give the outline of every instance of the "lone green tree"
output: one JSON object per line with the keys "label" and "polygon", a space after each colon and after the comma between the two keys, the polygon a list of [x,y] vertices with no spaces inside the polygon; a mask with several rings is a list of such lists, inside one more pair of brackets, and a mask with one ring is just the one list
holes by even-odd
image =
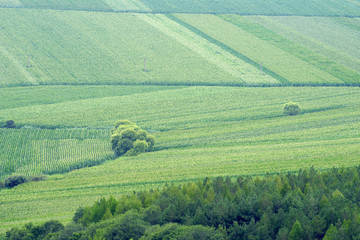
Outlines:
{"label": "lone green tree", "polygon": [[284,105],[284,114],[287,115],[296,115],[300,113],[300,108],[298,103],[293,102],[289,102]]}
{"label": "lone green tree", "polygon": [[150,135],[144,130],[143,130],[134,123],[127,120],[118,120],[115,124],[115,128],[111,132],[111,139],[112,149],[114,150],[115,156],[120,156],[124,155],[129,156],[134,156],[146,152],[153,150],[153,147],[155,143],[155,139],[154,136]]}

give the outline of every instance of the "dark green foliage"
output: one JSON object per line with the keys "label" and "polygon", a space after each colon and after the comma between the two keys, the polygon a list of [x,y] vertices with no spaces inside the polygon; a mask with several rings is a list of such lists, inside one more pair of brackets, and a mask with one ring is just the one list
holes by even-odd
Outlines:
{"label": "dark green foliage", "polygon": [[116,156],[121,156],[126,154],[128,156],[135,156],[144,152],[152,150],[155,143],[154,137],[150,135],[145,131],[140,128],[134,123],[127,120],[120,120],[115,123],[115,127],[111,133],[111,140],[112,148]]}
{"label": "dark green foliage", "polygon": [[298,103],[293,102],[289,102],[284,105],[284,114],[287,115],[296,115],[300,113],[300,108]]}
{"label": "dark green foliage", "polygon": [[4,126],[4,128],[16,128],[16,125],[13,120],[10,120],[6,121],[6,122]]}
{"label": "dark green foliage", "polygon": [[33,240],[40,239],[49,238],[52,236],[56,236],[53,234],[59,232],[64,229],[64,226],[58,221],[54,220],[50,220],[40,225],[26,224],[25,227],[24,227],[20,229],[16,228],[12,229],[6,233],[6,239],[13,240],[20,240],[18,239],[27,240]]}
{"label": "dark green foliage", "polygon": [[5,180],[5,187],[10,188],[12,188],[16,186],[26,182],[28,181],[26,177],[25,176],[17,175],[13,175],[15,176],[11,176],[6,179]]}
{"label": "dark green foliage", "polygon": [[159,240],[163,239],[194,240],[216,240],[227,239],[221,233],[221,232],[213,228],[199,225],[190,226],[186,226],[175,223],[170,223],[162,226],[156,225],[148,229],[145,234],[140,240]]}
{"label": "dark green foliage", "polygon": [[105,233],[103,237],[106,239],[139,239],[145,232],[145,231],[149,224],[140,218],[139,214],[133,211],[129,211],[123,215],[119,218],[115,220],[113,224],[108,229]]}
{"label": "dark green foliage", "polygon": [[[257,177],[217,178],[183,184],[179,186],[173,185],[167,186],[161,190],[154,190],[135,193],[116,199],[112,196],[108,199],[102,198],[92,206],[77,209],[73,220],[82,226],[73,224],[51,237],[58,240],[62,235],[71,236],[75,239],[181,239],[290,239],[358,239],[360,235],[360,184],[359,178],[360,167],[345,169],[334,169],[319,173],[314,169],[306,170],[300,170],[297,174],[293,174]],[[29,233],[26,229],[32,229],[31,234],[40,235],[44,233],[43,227],[36,228],[28,224],[25,230],[14,229],[8,232],[11,236],[25,237]],[[72,230],[76,225],[81,230]]]}
{"label": "dark green foliage", "polygon": [[78,239],[77,236],[81,236],[81,231],[83,231],[85,229],[83,225],[74,223],[70,223],[72,224],[67,225],[63,230],[58,233],[58,235],[54,236],[51,238],[50,239],[62,240],[66,240],[73,239],[73,240]]}
{"label": "dark green foliage", "polygon": [[4,187],[9,188],[12,188],[16,186],[27,182],[42,181],[46,180],[46,176],[42,175],[38,176],[32,176],[28,177],[21,175],[12,175],[14,176],[10,176],[4,180],[4,185],[3,187],[1,181],[0,184],[0,188]]}

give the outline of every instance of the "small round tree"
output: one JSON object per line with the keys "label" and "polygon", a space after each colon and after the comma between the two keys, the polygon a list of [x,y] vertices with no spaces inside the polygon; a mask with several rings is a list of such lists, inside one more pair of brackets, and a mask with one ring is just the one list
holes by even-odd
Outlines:
{"label": "small round tree", "polygon": [[112,149],[114,150],[115,156],[123,156],[121,155],[134,156],[152,150],[155,143],[155,138],[151,135],[150,135],[139,127],[134,123],[127,120],[120,120],[115,123],[115,128],[111,132],[111,139]]}
{"label": "small round tree", "polygon": [[293,102],[289,102],[284,105],[284,114],[287,115],[296,115],[300,113],[300,108],[298,103]]}

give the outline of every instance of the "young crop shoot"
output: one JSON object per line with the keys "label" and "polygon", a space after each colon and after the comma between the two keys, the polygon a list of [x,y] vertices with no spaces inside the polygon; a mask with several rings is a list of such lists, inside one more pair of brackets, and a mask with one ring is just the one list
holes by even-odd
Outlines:
{"label": "young crop shoot", "polygon": [[300,113],[300,108],[298,103],[294,102],[289,102],[284,105],[284,114],[287,115],[296,115]]}
{"label": "young crop shoot", "polygon": [[127,120],[120,120],[115,123],[115,127],[111,133],[111,140],[112,148],[114,151],[116,157],[124,155],[129,156],[135,156],[148,151],[152,151],[155,141],[154,136],[150,135],[139,127],[134,123]]}

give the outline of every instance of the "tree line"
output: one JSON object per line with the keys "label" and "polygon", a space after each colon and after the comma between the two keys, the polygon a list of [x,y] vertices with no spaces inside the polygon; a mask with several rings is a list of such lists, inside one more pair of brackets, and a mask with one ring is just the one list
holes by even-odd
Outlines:
{"label": "tree line", "polygon": [[149,239],[271,239],[360,239],[360,166],[342,169],[336,169],[320,172],[313,168],[306,170],[300,170],[296,173],[248,177],[240,176],[235,179],[220,177],[212,179],[208,178],[179,185],[172,184],[160,189],[136,192],[116,198],[112,196],[108,198],[102,198],[91,206],[77,209],[73,218],[73,222],[65,226],[56,221],[50,221],[40,225],[28,224],[23,227],[12,229],[6,233],[6,239]]}

